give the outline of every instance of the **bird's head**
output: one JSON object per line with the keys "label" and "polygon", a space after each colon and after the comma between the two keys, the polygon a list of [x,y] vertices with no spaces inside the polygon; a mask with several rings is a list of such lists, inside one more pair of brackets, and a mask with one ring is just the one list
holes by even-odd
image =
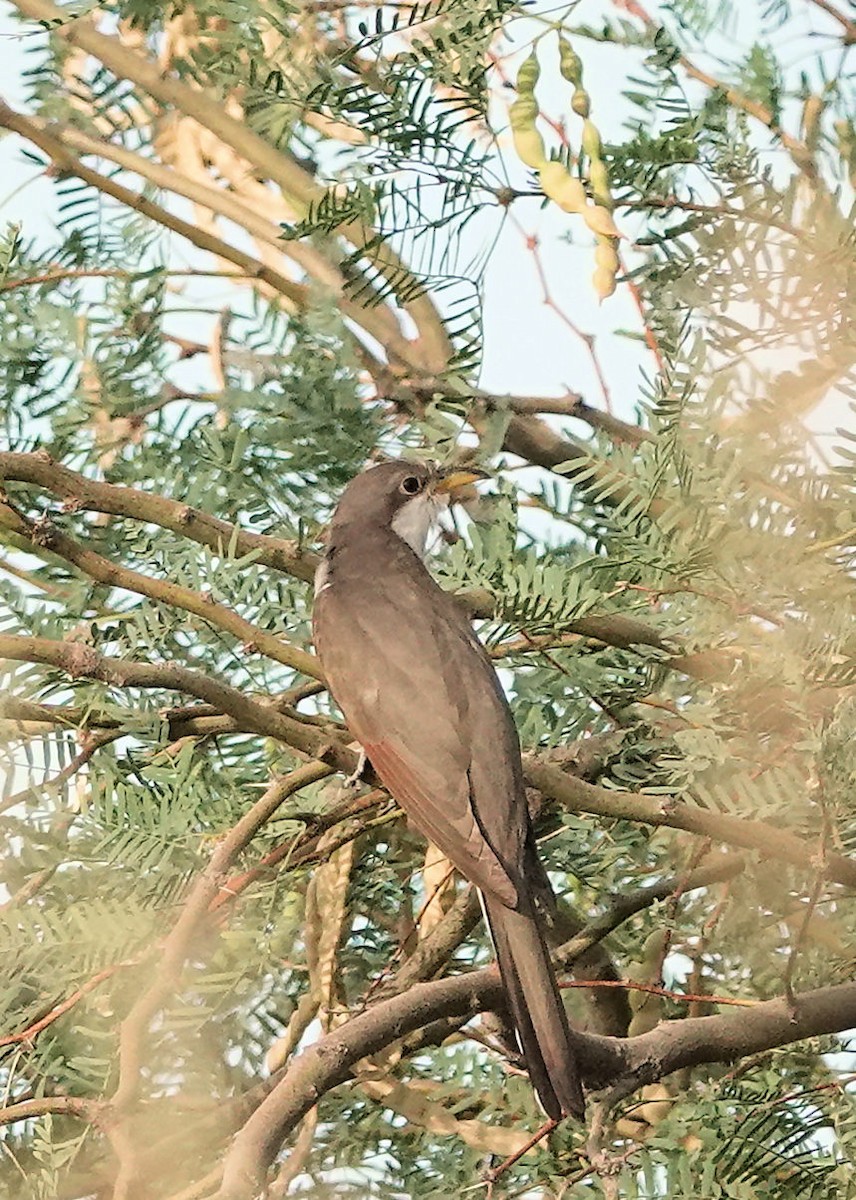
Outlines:
{"label": "bird's head", "polygon": [[333,539],[347,526],[364,528],[378,526],[390,528],[420,555],[424,554],[427,537],[441,510],[460,497],[461,492],[477,480],[487,478],[486,473],[474,467],[441,467],[436,464],[407,461],[387,461],[371,468],[353,479],[347,487],[336,510],[332,524]]}

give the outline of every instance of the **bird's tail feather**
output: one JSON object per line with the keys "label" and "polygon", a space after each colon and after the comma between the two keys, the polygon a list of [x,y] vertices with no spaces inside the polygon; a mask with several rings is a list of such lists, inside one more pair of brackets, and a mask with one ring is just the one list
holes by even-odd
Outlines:
{"label": "bird's tail feather", "polygon": [[540,924],[534,912],[517,912],[484,895],[484,910],[493,940],[511,1015],[517,1030],[531,1080],[547,1115],[556,1120],[567,1114],[583,1117],[584,1102],[574,1043]]}

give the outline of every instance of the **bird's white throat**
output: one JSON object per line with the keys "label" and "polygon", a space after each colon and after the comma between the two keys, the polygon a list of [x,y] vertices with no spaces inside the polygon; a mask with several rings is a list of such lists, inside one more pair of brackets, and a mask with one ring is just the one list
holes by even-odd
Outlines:
{"label": "bird's white throat", "polygon": [[[401,507],[392,520],[392,530],[420,557],[424,557],[429,533],[437,521],[440,511],[449,504],[446,496],[423,493],[409,500]],[[317,596],[332,584],[331,561],[325,557],[316,569],[313,593]]]}
{"label": "bird's white throat", "polygon": [[424,492],[407,501],[394,516],[392,522],[392,530],[415,551],[417,555],[424,558],[428,536],[438,517],[440,510],[448,504],[447,497],[434,495]]}

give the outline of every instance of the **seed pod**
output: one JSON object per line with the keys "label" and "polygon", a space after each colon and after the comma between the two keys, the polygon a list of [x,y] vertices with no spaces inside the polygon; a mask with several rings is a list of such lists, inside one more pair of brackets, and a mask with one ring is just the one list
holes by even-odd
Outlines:
{"label": "seed pod", "polygon": [[801,124],[802,128],[803,139],[810,150],[816,150],[820,131],[820,122],[824,111],[825,103],[822,97],[811,94],[804,101]]}
{"label": "seed pod", "polygon": [[539,180],[543,193],[567,213],[586,213],[586,197],[585,190],[581,182],[570,175],[563,163],[552,161],[543,164],[539,172]]}
{"label": "seed pod", "polygon": [[534,48],[528,57],[520,66],[517,78],[517,90],[518,96],[532,96],[540,75],[540,65]]}
{"label": "seed pod", "polygon": [[618,238],[622,236],[615,224],[609,211],[601,205],[594,205],[585,207],[583,214],[586,225],[595,233],[610,237]]}
{"label": "seed pod", "polygon": [[615,239],[598,235],[595,256],[596,269],[592,277],[592,284],[601,302],[614,293],[616,286],[616,275],[620,266]]}
{"label": "seed pod", "polygon": [[546,152],[543,140],[536,127],[537,116],[539,111],[534,91],[540,72],[540,67],[534,50],[520,67],[517,79],[517,98],[510,108],[509,117],[515,151],[519,159],[527,166],[537,170],[546,160]]}
{"label": "seed pod", "polygon": [[582,81],[582,61],[573,49],[569,41],[560,35],[559,40],[560,70],[563,77],[580,89]]}
{"label": "seed pod", "polygon": [[[614,205],[610,190],[608,171],[602,157],[602,141],[598,129],[590,119],[590,98],[583,85],[583,63],[567,39],[559,34],[560,72],[574,87],[571,103],[572,111],[583,120],[581,148],[588,161],[588,175],[595,204],[589,204],[582,185],[574,179],[580,190],[574,192],[574,207],[561,206],[568,211],[575,211],[582,215],[586,225],[596,236],[595,264],[596,268],[592,278],[594,288],[601,301],[612,295],[616,287],[616,274],[620,265],[616,248],[617,240],[621,235],[612,218],[611,211]],[[545,167],[540,174],[542,189],[560,204],[562,202],[551,191],[552,178],[545,179]],[[567,182],[558,183],[559,174],[551,171],[551,177],[555,174],[556,188],[567,189]]]}
{"label": "seed pod", "polygon": [[516,127],[512,116],[512,134],[514,148],[518,158],[527,166],[537,170],[546,162],[547,156],[543,139],[537,129],[531,126],[524,128]]}
{"label": "seed pod", "polygon": [[574,90],[571,101],[571,107],[574,113],[583,118],[588,118],[590,111],[590,100],[587,92],[583,88],[578,88]]}
{"label": "seed pod", "polygon": [[592,285],[600,301],[602,301],[610,297],[616,291],[616,282],[614,273],[606,268],[602,267],[597,267],[592,276]]}
{"label": "seed pod", "polygon": [[584,122],[582,136],[582,148],[591,160],[600,160],[602,152],[602,144],[600,135],[595,125],[588,118]]}
{"label": "seed pod", "polygon": [[608,238],[599,238],[595,251],[595,260],[596,266],[615,273],[619,267],[619,261],[617,252],[615,246],[614,239]]}
{"label": "seed pod", "polygon": [[608,172],[606,164],[600,159],[590,161],[589,168],[589,179],[591,184],[593,199],[599,204],[611,211],[614,205],[610,190]]}

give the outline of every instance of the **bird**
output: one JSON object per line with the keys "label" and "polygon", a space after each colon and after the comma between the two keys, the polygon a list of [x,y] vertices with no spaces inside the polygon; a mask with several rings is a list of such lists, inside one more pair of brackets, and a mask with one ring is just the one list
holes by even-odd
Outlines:
{"label": "bird", "polygon": [[312,637],[332,695],[374,771],[412,823],[478,890],[495,951],[509,1012],[536,1096],[550,1121],[585,1114],[577,1045],[566,1015],[547,947],[543,925],[556,901],[537,848],[526,799],[519,738],[503,688],[462,604],[435,581],[424,561],[429,532],[456,492],[486,474],[471,468],[442,468],[430,462],[384,461],[355,476],[345,488],[330,523],[325,552],[316,573]]}

